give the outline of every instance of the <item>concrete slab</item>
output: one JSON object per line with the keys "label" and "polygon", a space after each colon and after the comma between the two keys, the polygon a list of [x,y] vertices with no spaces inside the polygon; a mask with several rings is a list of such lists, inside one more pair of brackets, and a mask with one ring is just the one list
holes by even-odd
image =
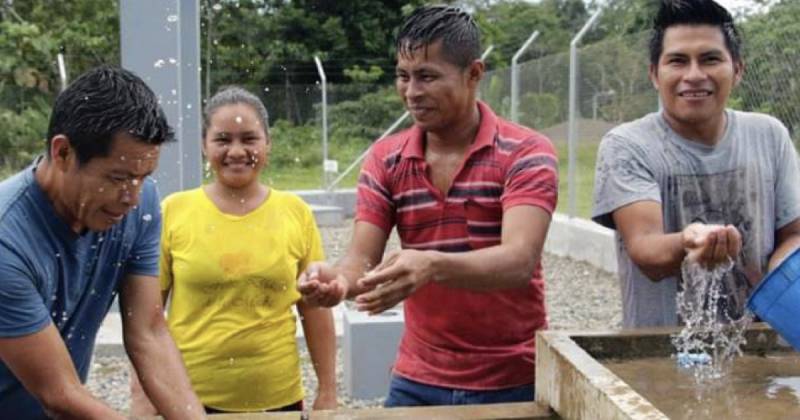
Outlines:
{"label": "concrete slab", "polygon": [[356,193],[356,188],[350,188],[348,189],[339,189],[329,192],[323,189],[311,190],[293,190],[292,192],[298,195],[307,203],[311,205],[336,206],[342,209],[345,218],[351,218],[355,215]]}
{"label": "concrete slab", "polygon": [[310,206],[314,215],[316,222],[319,227],[330,226],[338,226],[344,223],[345,217],[343,209],[337,206],[312,204]]}
{"label": "concrete slab", "polygon": [[573,218],[560,213],[555,213],[552,218],[550,228],[544,246],[545,252],[560,256],[566,256],[578,261],[583,261],[609,272],[617,273],[617,261],[616,257],[617,247],[613,231],[589,220],[580,218]]}

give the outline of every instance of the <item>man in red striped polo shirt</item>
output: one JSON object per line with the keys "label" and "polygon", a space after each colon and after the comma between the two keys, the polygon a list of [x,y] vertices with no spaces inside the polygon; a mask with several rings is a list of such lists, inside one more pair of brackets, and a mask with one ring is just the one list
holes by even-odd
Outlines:
{"label": "man in red striped polo shirt", "polygon": [[[403,25],[397,37],[396,88],[416,123],[411,128],[374,143],[359,178],[357,212],[353,238],[345,256],[334,266],[315,264],[299,278],[299,288],[308,302],[331,307],[346,297],[355,298],[358,309],[377,314],[405,300],[405,331],[398,352],[386,406],[474,404],[533,400],[535,331],[547,327],[540,255],[557,197],[557,161],[551,142],[541,134],[498,118],[487,105],[476,100],[476,91],[483,75],[478,28],[468,13],[450,6],[427,6],[416,10]],[[382,257],[392,227],[397,227],[403,250]]]}

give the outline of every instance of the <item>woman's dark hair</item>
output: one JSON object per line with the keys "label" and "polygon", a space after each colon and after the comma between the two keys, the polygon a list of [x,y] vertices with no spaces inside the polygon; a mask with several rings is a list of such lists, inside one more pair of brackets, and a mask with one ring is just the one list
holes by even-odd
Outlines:
{"label": "woman's dark hair", "polygon": [[741,62],[741,38],[730,13],[723,7],[712,0],[661,0],[659,9],[653,21],[653,29],[649,44],[650,59],[651,65],[657,65],[663,50],[663,39],[668,28],[677,25],[709,25],[718,27],[723,35],[726,46],[734,62]]}
{"label": "woman's dark hair", "polygon": [[47,136],[48,151],[53,137],[57,135],[65,135],[76,152],[79,164],[83,164],[95,157],[108,155],[112,141],[117,134],[124,132],[146,143],[155,145],[174,140],[174,134],[154,93],[140,78],[131,72],[117,67],[101,66],[88,71],[73,81],[56,99],[50,120]]}
{"label": "woman's dark hair", "polygon": [[442,52],[447,61],[463,69],[480,57],[480,32],[473,18],[465,11],[459,8],[445,5],[437,5],[433,6],[424,6],[417,9],[405,20],[400,29],[396,39],[396,49],[399,56],[409,57],[418,50],[425,49],[436,41],[442,40]]}
{"label": "woman's dark hair", "polygon": [[207,102],[204,109],[203,118],[203,137],[205,137],[208,128],[213,115],[219,108],[229,105],[242,104],[250,106],[255,112],[264,130],[264,134],[268,134],[269,120],[268,113],[262,101],[254,94],[238,86],[226,86],[217,91]]}

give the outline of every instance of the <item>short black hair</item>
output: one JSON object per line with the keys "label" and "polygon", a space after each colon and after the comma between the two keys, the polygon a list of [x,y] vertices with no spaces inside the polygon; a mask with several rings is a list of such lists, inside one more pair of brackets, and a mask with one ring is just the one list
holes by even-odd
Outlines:
{"label": "short black hair", "polygon": [[86,72],[72,82],[56,99],[51,116],[47,136],[48,151],[54,135],[65,135],[76,152],[79,164],[84,164],[96,157],[107,156],[114,136],[124,131],[145,143],[155,145],[174,140],[174,132],[170,126],[155,94],[139,77],[129,71],[114,66],[100,66]]}
{"label": "short black hair", "polygon": [[438,40],[442,40],[442,49],[445,59],[463,69],[480,57],[480,30],[471,15],[462,9],[456,7],[444,5],[434,5],[417,8],[403,23],[396,38],[396,48],[398,55],[408,57],[418,50],[426,48]]}
{"label": "short black hair", "polygon": [[679,25],[709,25],[718,27],[722,33],[728,50],[734,62],[741,62],[741,46],[742,42],[740,34],[734,23],[732,15],[723,7],[713,0],[661,0],[659,9],[653,21],[653,28],[649,45],[650,61],[652,65],[657,65],[663,50],[663,40],[668,27]]}

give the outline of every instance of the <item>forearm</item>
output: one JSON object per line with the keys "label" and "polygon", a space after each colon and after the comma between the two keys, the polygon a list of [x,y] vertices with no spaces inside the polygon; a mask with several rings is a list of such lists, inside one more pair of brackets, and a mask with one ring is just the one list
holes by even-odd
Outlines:
{"label": "forearm", "polygon": [[770,257],[768,267],[769,271],[773,269],[787,256],[794,250],[800,246],[800,234],[792,234],[778,244],[778,245]]}
{"label": "forearm", "polygon": [[644,274],[653,281],[659,281],[665,278],[677,275],[680,271],[682,263],[686,255],[682,240],[682,232],[666,234],[657,233],[642,235],[624,245],[631,259]]}
{"label": "forearm", "polygon": [[433,253],[432,274],[431,281],[443,284],[451,287],[475,290],[491,290],[520,288],[525,287],[529,284],[534,272],[539,265],[541,256],[541,249],[533,255],[529,252],[507,245],[502,244],[473,251],[460,253],[450,253],[431,251],[426,251]]}
{"label": "forearm", "polygon": [[152,330],[132,337],[125,336],[126,350],[133,363],[142,387],[152,403],[165,418],[176,419],[202,418],[204,412],[201,404],[192,390],[181,356],[167,328],[163,325]]}
{"label": "forearm", "polygon": [[302,324],[309,352],[318,380],[318,392],[336,393],[336,341],[334,324],[331,310],[327,308],[318,308],[310,307],[299,304],[298,308],[302,317]]}

